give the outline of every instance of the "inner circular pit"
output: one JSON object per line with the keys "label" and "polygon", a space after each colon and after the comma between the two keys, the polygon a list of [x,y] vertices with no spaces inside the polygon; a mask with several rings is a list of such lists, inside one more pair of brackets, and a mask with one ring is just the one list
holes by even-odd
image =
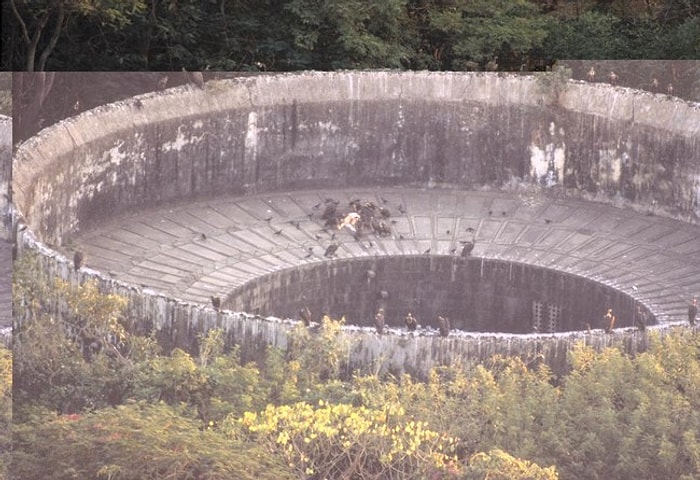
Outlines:
{"label": "inner circular pit", "polygon": [[417,319],[420,330],[434,331],[438,329],[438,316],[449,317],[451,327],[470,332],[527,333],[550,333],[605,328],[600,308],[612,308],[620,319],[615,326],[624,327],[643,322],[646,326],[653,321],[646,309],[622,292],[580,276],[522,263],[451,255],[387,256],[333,260],[308,264],[258,277],[232,292],[227,303],[231,309],[284,318],[295,318],[300,309],[307,307],[317,322],[324,315],[345,319],[346,324],[371,327],[375,312],[383,307],[386,327],[404,328],[405,317],[409,312]]}

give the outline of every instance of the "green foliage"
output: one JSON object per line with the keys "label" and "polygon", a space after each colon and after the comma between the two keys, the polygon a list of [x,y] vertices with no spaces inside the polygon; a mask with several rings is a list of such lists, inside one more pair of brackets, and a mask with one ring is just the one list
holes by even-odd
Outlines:
{"label": "green foliage", "polygon": [[297,378],[298,385],[302,390],[310,388],[321,382],[338,379],[343,368],[346,364],[349,348],[347,337],[340,335],[344,320],[336,321],[324,316],[319,331],[312,331],[300,324],[290,333],[290,345],[288,349],[288,360],[292,365]]}
{"label": "green foliage", "polygon": [[659,58],[698,59],[698,22],[700,11],[695,2],[684,0],[582,0],[562,2],[540,0],[243,0],[146,2],[142,0],[90,0],[32,1],[4,1],[3,47],[9,70],[163,70],[198,69],[252,71],[324,70],[354,68],[396,68],[454,70],[481,68],[496,57],[502,70],[516,70],[530,61],[548,59]]}
{"label": "green foliage", "polygon": [[307,54],[307,58],[313,65],[298,65],[302,67],[324,69],[352,68],[376,68],[380,67],[397,68],[401,66],[400,60],[408,54],[402,43],[402,23],[404,19],[404,2],[400,0],[336,0],[321,2],[310,0],[291,0],[285,3],[285,11],[289,13],[289,28],[294,47]]}
{"label": "green foliage", "polygon": [[226,421],[240,423],[253,440],[267,446],[270,451],[284,457],[301,478],[307,475],[316,475],[322,478],[382,478],[421,479],[437,474],[442,478],[455,478],[459,468],[453,455],[456,440],[429,429],[427,423],[406,418],[403,408],[396,404],[387,405],[380,409],[372,409],[344,404],[329,404],[320,400],[317,406],[301,403],[276,407],[270,406],[260,414],[246,413],[241,419],[231,418]]}
{"label": "green foliage", "polygon": [[535,5],[525,0],[488,0],[468,1],[464,0],[455,2],[455,6],[450,9],[437,11],[430,19],[434,28],[444,32],[454,39],[454,60],[471,60],[483,63],[498,56],[511,57],[522,63],[526,53],[540,46],[547,34],[545,28],[547,21],[539,12]]}
{"label": "green foliage", "polygon": [[[452,365],[434,369],[423,382],[410,376],[346,375],[348,346],[339,334],[342,322],[325,319],[318,330],[299,327],[291,333],[289,351],[270,349],[259,363],[241,364],[237,347],[225,352],[222,330],[213,330],[201,337],[198,358],[180,349],[163,356],[151,338],[130,334],[121,319],[122,299],[101,294],[90,282],[77,287],[47,282],[33,258],[23,258],[16,264],[14,298],[21,319],[15,339],[13,391],[10,397],[9,352],[0,349],[1,395],[6,407],[14,400],[12,471],[19,478],[125,478],[299,478],[314,474],[320,477],[389,478],[537,479],[574,478],[607,479],[688,479],[700,477],[700,334],[682,329],[657,338],[652,335],[648,351],[633,357],[614,347],[598,352],[581,344],[570,353],[571,373],[555,380],[547,366],[513,357],[495,357],[479,366]],[[88,355],[77,331],[124,340]],[[66,310],[59,319],[48,312],[58,305]],[[0,441],[0,448],[7,449],[7,438]],[[2,422],[10,423],[8,408]]]}
{"label": "green foliage", "polygon": [[13,303],[18,324],[13,336],[15,389],[15,400],[19,406],[34,402],[67,413],[121,402],[125,392],[124,373],[132,367],[119,350],[118,345],[127,341],[127,335],[120,321],[125,299],[114,295],[102,295],[91,281],[74,288],[60,281],[52,285],[40,271],[36,257],[27,254],[14,264]]}
{"label": "green foliage", "polygon": [[558,475],[553,467],[542,468],[537,465],[522,459],[518,459],[499,449],[495,449],[487,453],[481,452],[473,455],[469,461],[468,470],[466,474],[463,478],[466,480],[479,480],[483,479],[496,480],[529,479],[530,480],[558,480]]}
{"label": "green foliage", "polygon": [[29,480],[50,478],[55,480],[86,479],[142,480],[147,479],[228,479],[266,480],[295,478],[284,464],[254,444],[235,441],[189,417],[185,410],[160,403],[150,404],[140,402],[126,404],[86,414],[57,415],[44,411],[35,411],[29,420],[15,426],[12,471],[16,478]]}

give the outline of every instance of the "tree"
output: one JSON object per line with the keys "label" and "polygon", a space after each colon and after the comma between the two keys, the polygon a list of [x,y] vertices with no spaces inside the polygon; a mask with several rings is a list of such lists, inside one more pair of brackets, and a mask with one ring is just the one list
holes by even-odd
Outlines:
{"label": "tree", "polygon": [[129,22],[131,16],[140,12],[145,8],[145,0],[104,0],[97,2],[86,0],[42,0],[38,1],[18,0],[9,0],[11,11],[20,28],[20,36],[25,49],[23,60],[24,69],[29,72],[44,70],[48,58],[53,52],[66,25],[75,20],[82,18],[93,18],[106,25],[121,27]]}
{"label": "tree", "polygon": [[337,0],[321,2],[310,0],[289,0],[284,7],[289,16],[289,32],[293,46],[308,57],[295,67],[307,67],[323,69],[354,68],[400,68],[402,59],[409,53],[402,43],[402,25],[405,19],[404,0]]}
{"label": "tree", "polygon": [[440,45],[435,45],[437,57],[445,57],[445,63],[455,69],[462,69],[469,62],[477,62],[481,68],[510,70],[517,69],[525,63],[528,52],[540,46],[547,35],[547,18],[541,15],[537,6],[526,0],[480,0],[474,1],[456,0],[449,3],[446,9],[432,9],[430,15],[430,28],[441,33],[443,39]]}

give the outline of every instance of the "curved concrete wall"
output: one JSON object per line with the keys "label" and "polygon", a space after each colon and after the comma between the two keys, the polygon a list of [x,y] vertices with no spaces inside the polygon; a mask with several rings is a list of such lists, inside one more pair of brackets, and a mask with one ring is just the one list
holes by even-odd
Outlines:
{"label": "curved concrete wall", "polygon": [[[168,344],[192,348],[198,331],[224,325],[232,341],[250,346],[262,343],[285,346],[287,324],[227,312],[217,314],[204,306],[179,302],[140,287],[121,283],[88,268],[74,274],[67,260],[40,243],[56,246],[107,218],[172,201],[185,201],[199,197],[340,185],[344,187],[390,184],[452,186],[470,188],[530,182],[607,202],[626,200],[639,207],[697,222],[700,185],[700,109],[695,105],[629,90],[571,82],[556,106],[534,77],[477,74],[366,72],[339,72],[265,76],[208,83],[204,90],[182,87],[95,109],[45,130],[22,145],[16,153],[13,174],[14,200],[30,227],[23,235],[24,242],[40,251],[47,273],[76,281],[97,277],[104,287],[130,298],[129,316],[154,325]],[[354,350],[366,361],[390,357],[395,364],[418,369],[461,356],[483,358],[493,353],[510,353],[516,340],[481,336],[445,340],[431,335],[408,341],[402,336],[380,338],[364,332]],[[559,360],[577,335],[526,337],[525,341]],[[595,332],[583,337],[597,345],[606,345],[615,338]]]}
{"label": "curved concrete wall", "polygon": [[453,184],[470,188],[524,180],[575,189],[607,201],[617,198],[696,221],[700,208],[700,107],[631,90],[570,82],[554,108],[535,78],[503,75],[438,73],[348,72],[276,75],[212,82],[203,90],[183,87],[92,110],[44,131],[21,146],[15,157],[15,201],[33,230],[48,244],[60,245],[67,235],[88,228],[109,216],[165,202],[203,196],[319,186],[395,184]]}
{"label": "curved concrete wall", "polygon": [[[522,263],[453,256],[412,255],[408,256],[374,256],[367,258],[347,260],[340,259],[283,270],[259,277],[232,292],[227,306],[234,311],[256,312],[283,318],[297,318],[300,307],[307,306],[319,318],[324,314],[336,318],[344,317],[349,324],[371,326],[374,315],[380,306],[385,308],[386,326],[403,329],[405,314],[411,310],[421,325],[437,329],[437,315],[448,316],[452,327],[464,331],[514,333],[583,331],[589,328],[605,328],[600,317],[602,304],[612,309],[618,316],[617,327],[634,326],[637,307],[644,308],[627,295],[610,287],[579,276]],[[651,313],[647,311],[648,324],[652,318]]]}
{"label": "curved concrete wall", "polygon": [[12,118],[0,115],[0,216],[2,220],[0,224],[0,340],[7,344],[11,336],[12,314],[12,287],[11,283],[12,275],[12,213],[10,201],[10,191],[12,156]]}

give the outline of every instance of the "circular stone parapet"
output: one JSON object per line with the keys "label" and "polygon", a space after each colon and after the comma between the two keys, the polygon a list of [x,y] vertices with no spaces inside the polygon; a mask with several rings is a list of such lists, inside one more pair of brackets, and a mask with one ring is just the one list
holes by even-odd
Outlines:
{"label": "circular stone parapet", "polygon": [[12,158],[12,118],[0,115],[0,216],[2,220],[0,225],[0,341],[8,343],[11,336],[12,316],[12,214],[10,189]]}
{"label": "circular stone parapet", "polygon": [[[700,111],[698,105],[627,89],[569,81],[557,98],[536,77],[481,73],[311,72],[208,82],[203,89],[180,87],[97,108],[48,128],[19,147],[14,162],[15,201],[30,228],[23,235],[46,255],[46,268],[66,278],[100,277],[105,285],[129,293],[136,312],[162,327],[169,321],[179,340],[185,330],[223,322],[208,306],[210,296],[221,296],[225,308],[289,317],[303,302],[314,302],[314,311],[351,316],[352,294],[337,288],[318,295],[320,285],[344,283],[343,269],[359,270],[364,283],[369,269],[398,300],[394,325],[415,300],[424,316],[438,314],[435,284],[464,283],[472,303],[459,304],[456,293],[449,297],[458,306],[482,311],[472,325],[486,325],[488,315],[512,311],[502,331],[530,332],[538,309],[555,308],[561,320],[557,331],[596,326],[605,307],[619,308],[621,326],[633,325],[637,305],[659,324],[683,322],[688,299],[697,294],[700,277],[700,228],[697,221],[700,192]],[[329,198],[345,209],[357,197],[391,209],[389,234],[355,239],[346,231],[325,227],[320,211]],[[88,268],[75,275],[67,260],[76,248],[86,251]],[[376,307],[367,288],[357,287],[358,295],[368,296],[356,323],[367,324],[366,314]],[[565,291],[575,292],[578,286],[598,292],[579,300],[553,299]],[[470,259],[459,257],[461,241],[476,241]],[[390,285],[411,277],[414,286],[401,293]],[[331,243],[339,244],[334,257],[323,255]],[[527,279],[547,276],[559,272],[539,285]],[[583,316],[581,305],[601,302]],[[476,270],[493,280],[476,283]],[[469,330],[469,314],[459,321]]]}

